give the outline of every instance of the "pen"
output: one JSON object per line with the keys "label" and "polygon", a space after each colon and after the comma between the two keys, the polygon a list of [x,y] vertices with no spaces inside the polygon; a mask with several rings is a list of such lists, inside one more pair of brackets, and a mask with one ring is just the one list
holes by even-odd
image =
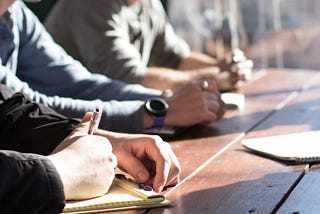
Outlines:
{"label": "pen", "polygon": [[90,121],[89,127],[88,134],[92,135],[97,129],[99,125],[101,117],[101,112],[98,110],[100,109],[96,109],[93,113],[92,117]]}

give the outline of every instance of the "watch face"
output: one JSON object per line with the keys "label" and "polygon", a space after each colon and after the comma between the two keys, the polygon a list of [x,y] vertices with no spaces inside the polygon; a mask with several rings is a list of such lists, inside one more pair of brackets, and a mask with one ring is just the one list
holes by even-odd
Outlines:
{"label": "watch face", "polygon": [[149,112],[155,116],[165,116],[168,108],[169,107],[166,101],[160,98],[155,98],[147,100],[145,106],[148,111]]}

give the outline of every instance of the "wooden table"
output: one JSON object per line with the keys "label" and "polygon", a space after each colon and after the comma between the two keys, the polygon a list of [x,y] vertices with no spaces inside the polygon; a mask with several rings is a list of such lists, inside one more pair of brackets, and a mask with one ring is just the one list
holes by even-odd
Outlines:
{"label": "wooden table", "polygon": [[168,208],[160,208],[148,210],[140,210],[128,211],[124,213],[172,214],[197,213],[223,214],[254,213],[258,214],[271,213],[289,213],[293,214],[312,213],[320,213],[320,165],[312,165],[304,164],[296,165],[267,158],[251,153],[241,146],[241,139],[301,132],[315,130],[320,130],[320,72],[305,70],[274,69],[255,72],[254,79],[244,85],[239,92],[245,94],[246,98],[245,108],[241,110],[228,110],[222,119],[209,125],[201,125],[193,127],[174,139],[168,139],[178,158],[182,167],[181,182],[176,186],[169,189],[164,193],[168,199],[172,201],[175,206]]}
{"label": "wooden table", "polygon": [[306,70],[270,69],[263,71],[255,72],[255,78],[244,86],[239,92],[246,94],[246,102],[244,110],[229,110],[222,120],[206,126],[196,126],[174,139],[168,139],[182,166],[181,183],[165,192],[165,196],[173,202],[174,207],[146,210],[142,212],[151,213],[255,213],[320,213],[320,170],[318,165],[313,166],[305,164],[297,165],[266,158],[249,152],[240,145],[241,139],[316,130],[320,129],[320,72]]}

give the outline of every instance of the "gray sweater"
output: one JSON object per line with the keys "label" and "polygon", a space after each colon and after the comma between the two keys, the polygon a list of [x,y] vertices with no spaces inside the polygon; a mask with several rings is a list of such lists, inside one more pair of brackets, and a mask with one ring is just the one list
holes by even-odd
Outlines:
{"label": "gray sweater", "polygon": [[146,72],[146,67],[164,67],[175,68],[181,60],[189,56],[190,52],[188,45],[180,38],[174,32],[160,1],[158,0],[139,0],[136,4],[129,6],[126,0],[59,0],[45,21],[46,28],[58,43],[64,47],[67,52],[80,61],[93,72],[104,74],[111,78],[131,83],[140,83]]}
{"label": "gray sweater", "polygon": [[4,21],[0,21],[0,83],[7,85],[16,92],[22,92],[31,98],[31,100],[44,104],[69,117],[82,118],[85,112],[93,110],[100,107],[103,112],[100,128],[116,131],[127,132],[142,132],[142,100],[152,97],[156,97],[161,95],[162,91],[145,88],[140,85],[129,85],[119,81],[115,81],[103,75],[93,74],[78,62],[65,53],[63,49],[54,42],[43,26],[31,11],[20,1],[16,1],[9,9],[11,19],[13,23],[12,27],[8,26]]}

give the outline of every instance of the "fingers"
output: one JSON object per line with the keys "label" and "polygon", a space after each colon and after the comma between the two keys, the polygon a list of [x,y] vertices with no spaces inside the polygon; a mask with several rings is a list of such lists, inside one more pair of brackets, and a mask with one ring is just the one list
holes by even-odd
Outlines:
{"label": "fingers", "polygon": [[207,91],[215,93],[218,92],[218,87],[215,81],[211,80],[204,80],[197,83],[197,85],[198,83],[202,91]]}
{"label": "fingers", "polygon": [[141,183],[152,185],[155,191],[160,192],[164,187],[164,186],[177,184],[181,170],[179,163],[176,157],[168,143],[164,142],[159,136],[144,136],[133,139],[127,142],[122,145],[122,150],[117,152],[117,156],[119,163],[119,167],[124,171],[129,173],[136,180]]}
{"label": "fingers", "polygon": [[[209,121],[205,121],[208,122],[209,122],[213,120],[220,119],[224,113],[226,108],[224,103],[221,99],[221,97],[220,93],[217,89],[216,84],[210,88],[215,90],[209,90],[210,85],[208,81],[204,80],[201,86],[201,87],[206,100],[205,105],[212,114],[213,112],[212,119],[208,118]],[[206,89],[208,90],[203,90]]]}
{"label": "fingers", "polygon": [[231,90],[235,89],[235,83],[239,81],[239,78],[236,72],[225,71],[221,71],[216,80],[218,84],[218,88],[223,91],[227,90]]}
{"label": "fingers", "polygon": [[214,121],[221,118],[224,113],[226,109],[224,102],[221,99],[221,95],[215,82],[216,81],[208,80],[204,80],[202,81],[198,81],[193,84],[197,84],[198,89],[202,90],[201,95],[202,96],[197,95],[193,101],[196,103],[202,103],[202,108],[208,110],[206,111],[201,110],[203,114],[203,118],[202,122],[206,123]]}
{"label": "fingers", "polygon": [[156,172],[153,184],[155,191],[160,192],[167,183],[167,181],[170,171],[170,167],[171,161],[167,158],[165,157],[163,161],[156,161]]}
{"label": "fingers", "polygon": [[240,81],[249,80],[251,79],[251,75],[253,66],[253,61],[246,58],[244,52],[239,49],[235,49],[233,52],[233,62],[231,68],[232,71],[236,73],[239,77],[239,79]]}
{"label": "fingers", "polygon": [[238,62],[245,61],[247,59],[243,51],[238,48],[235,48],[232,52],[232,61],[234,62]]}
{"label": "fingers", "polygon": [[253,61],[251,60],[246,60],[237,63],[232,66],[231,69],[233,72],[233,73],[237,74],[239,80],[246,81],[246,80],[250,80],[252,77]]}
{"label": "fingers", "polygon": [[219,101],[208,101],[207,106],[209,112],[207,118],[204,122],[207,123],[221,119],[226,110],[225,104],[223,102]]}
{"label": "fingers", "polygon": [[82,120],[77,126],[75,129],[75,131],[78,131],[84,133],[88,133],[89,125],[91,118],[93,113],[91,112],[86,112],[82,119]]}
{"label": "fingers", "polygon": [[239,49],[235,49],[231,54],[227,56],[225,60],[226,66],[225,68],[222,68],[222,72],[225,71],[229,72],[229,76],[230,75],[227,79],[229,80],[229,85],[224,85],[220,87],[219,83],[219,88],[223,90],[230,90],[235,89],[241,86],[244,80],[245,81],[250,80],[252,77],[253,61],[246,58],[244,52]]}
{"label": "fingers", "polygon": [[91,112],[86,112],[82,119],[81,123],[86,123],[90,121],[93,113]]}
{"label": "fingers", "polygon": [[156,164],[156,172],[153,184],[154,189],[158,192],[162,191],[163,188],[168,185],[174,185],[178,183],[179,181],[179,175],[181,171],[181,168],[179,163],[176,157],[171,148],[167,142],[162,141],[161,144],[160,150],[151,150],[150,156],[153,157]]}
{"label": "fingers", "polygon": [[244,60],[246,61],[241,61],[236,63],[236,64],[233,65],[236,66],[237,69],[252,69],[253,67],[253,61],[251,60]]}
{"label": "fingers", "polygon": [[113,169],[115,169],[116,168],[118,164],[117,158],[112,152],[109,157],[109,161],[111,164]]}
{"label": "fingers", "polygon": [[181,167],[177,158],[173,151],[169,145],[170,144],[167,144],[169,148],[169,150],[168,150],[171,162],[171,166],[169,175],[167,179],[167,185],[175,185],[179,183],[180,179]]}
{"label": "fingers", "polygon": [[133,148],[129,148],[128,150],[124,150],[120,151],[117,155],[119,164],[121,160],[121,166],[119,166],[122,170],[130,174],[134,179],[140,183],[145,183],[150,179],[150,175],[149,172],[145,166],[142,162],[143,158],[139,159],[136,154],[138,153],[134,150],[140,145],[142,146],[143,145],[138,143],[138,145],[133,145]]}
{"label": "fingers", "polygon": [[182,126],[184,127],[204,123],[212,122],[220,118],[224,111],[224,103],[221,101],[220,94],[214,81],[207,80],[205,84],[202,83],[205,81],[195,81],[186,85],[182,88],[176,91],[170,99],[167,99],[170,107],[165,121],[167,125]]}

